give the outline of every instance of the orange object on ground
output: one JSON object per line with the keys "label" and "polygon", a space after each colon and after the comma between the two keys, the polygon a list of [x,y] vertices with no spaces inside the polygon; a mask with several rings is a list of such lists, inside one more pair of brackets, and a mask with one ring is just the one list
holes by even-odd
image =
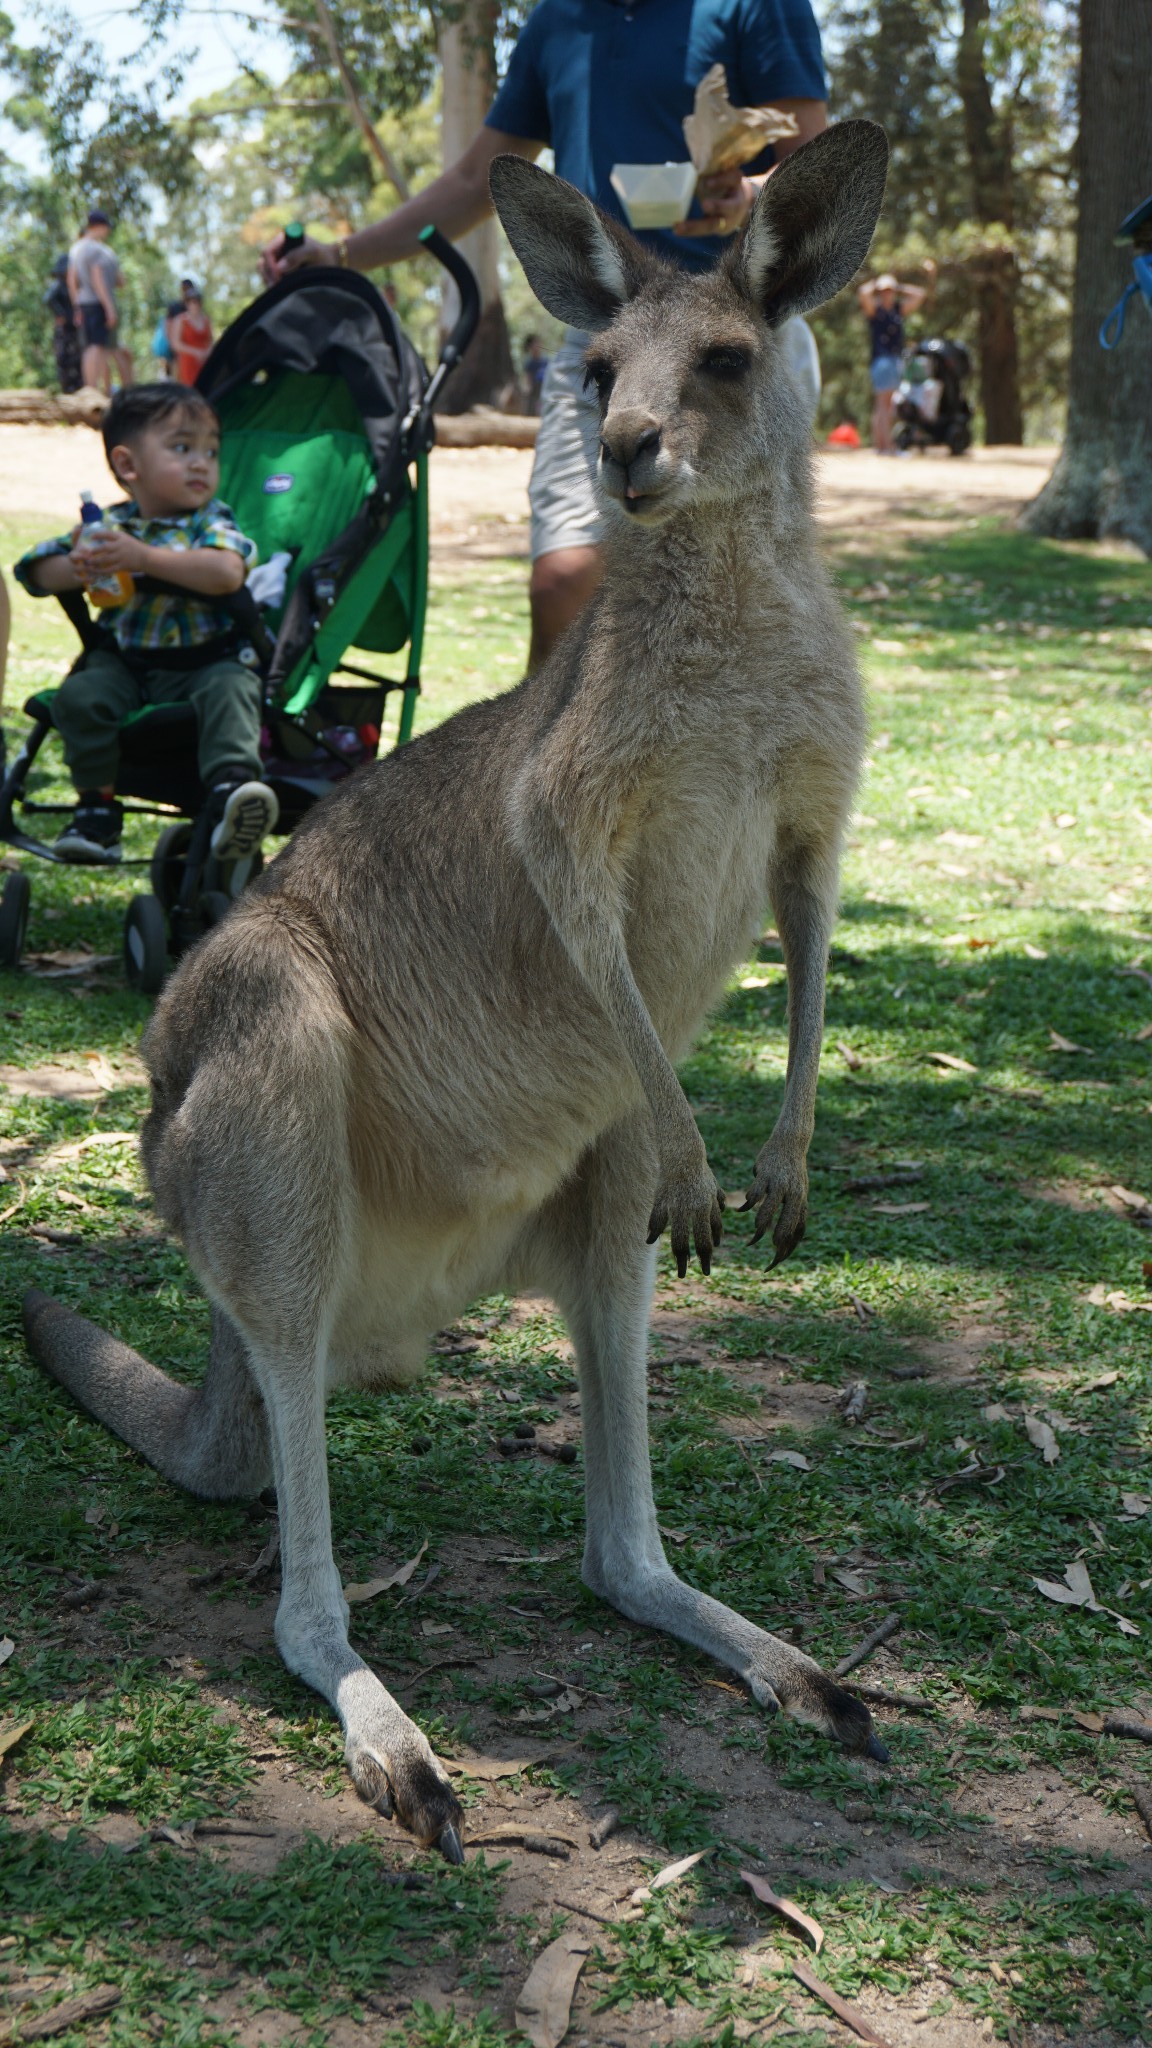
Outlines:
{"label": "orange object on ground", "polygon": [[857,448],[861,447],[861,437],[855,426],[849,422],[845,422],[832,429],[826,438],[829,446]]}

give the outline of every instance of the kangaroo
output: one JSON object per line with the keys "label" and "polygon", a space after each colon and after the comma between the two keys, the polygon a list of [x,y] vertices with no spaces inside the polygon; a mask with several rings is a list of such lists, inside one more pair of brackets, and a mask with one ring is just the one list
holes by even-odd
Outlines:
{"label": "kangaroo", "polygon": [[282,1659],[338,1713],[357,1791],[455,1863],[463,1859],[463,1814],[428,1741],[348,1643],[348,1610],[332,1554],[323,1408],[333,1386],[397,1390],[420,1373],[433,1335],[482,1291],[537,1288],[558,1302],[578,1354],[586,1477],[585,1583],[629,1619],[694,1644],[742,1677],[756,1698],[885,1761],[867,1710],[804,1654],[678,1578],[664,1556],[650,1481],[645,1347],[657,1238],[667,1228],[681,1277],[693,1247],[706,1273],[721,1234],[721,1200],[675,1067],[773,905],[789,979],[788,1071],[777,1123],[757,1158],[746,1202],[782,1260],[801,1240],[840,846],[862,754],[863,722],[856,659],[814,540],[805,410],[781,357],[779,324],[842,288],[865,258],[883,197],[888,146],[874,123],[846,121],[791,155],[765,184],[740,241],[711,274],[691,276],[652,256],[573,188],[513,155],[493,163],[492,198],[538,298],[560,319],[592,332],[587,365],[602,405],[599,489],[616,516],[600,591],[539,672],[360,773],[313,812],[267,871],[176,969],[143,1040],[153,1093],[141,1149],[160,1215],[181,1240],[212,1307],[211,1357],[200,1389],[179,1386],[126,1347],[36,1291],[25,1301],[29,1347],[50,1374],[164,1475],[203,1498],[245,1497],[276,1483],[284,1583],[274,1631]]}

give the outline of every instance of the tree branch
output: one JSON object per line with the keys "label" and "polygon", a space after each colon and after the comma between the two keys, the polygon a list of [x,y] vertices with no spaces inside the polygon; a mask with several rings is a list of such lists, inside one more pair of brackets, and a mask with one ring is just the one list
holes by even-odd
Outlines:
{"label": "tree branch", "polygon": [[362,104],[355,81],[341,51],[333,18],[325,0],[312,0],[322,36],[338,72],[348,109],[370,152],[381,166],[402,202],[410,197],[410,188],[394,158],[378,134]]}

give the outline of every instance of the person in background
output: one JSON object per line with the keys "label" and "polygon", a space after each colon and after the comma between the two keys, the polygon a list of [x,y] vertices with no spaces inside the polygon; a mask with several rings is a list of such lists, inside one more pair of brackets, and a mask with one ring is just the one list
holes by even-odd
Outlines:
{"label": "person in background", "polygon": [[881,455],[893,453],[892,418],[894,394],[901,380],[904,343],[904,314],[916,311],[927,301],[935,284],[936,266],[929,258],[922,266],[929,278],[929,286],[901,285],[895,276],[888,272],[859,286],[857,295],[860,306],[869,325],[871,346],[870,371],[873,394],[871,437],[873,450]]}
{"label": "person in background", "polygon": [[523,374],[525,391],[524,408],[526,416],[532,417],[539,416],[541,409],[542,390],[548,367],[548,359],[544,352],[542,340],[538,334],[532,333],[526,337],[523,354]]}
{"label": "person in background", "polygon": [[195,279],[185,278],[181,283],[181,300],[170,311],[167,325],[169,342],[173,358],[173,373],[179,382],[188,386],[195,384],[201,368],[211,350],[214,338],[210,322],[204,309],[201,290]]}
{"label": "person in background", "polygon": [[[288,252],[279,240],[264,251],[262,266],[267,283],[303,264],[340,263],[367,270],[418,254],[420,231],[432,222],[453,241],[491,213],[487,174],[495,155],[511,151],[532,159],[551,146],[557,172],[618,220],[626,218],[609,179],[615,163],[686,160],[682,119],[692,112],[696,87],[715,62],[724,63],[731,98],[737,105],[774,107],[796,116],[797,134],[775,145],[776,159],[799,147],[825,126],[827,90],[819,31],[809,0],[536,0],[513,49],[506,75],[480,132],[453,166],[386,218],[341,238],[334,248],[309,240]],[[530,489],[532,554],[530,670],[539,665],[596,588],[600,575],[601,515],[593,484],[600,422],[595,395],[584,390],[584,337],[571,330],[548,364]],[[710,268],[745,221],[769,168],[757,164],[699,180],[693,214],[675,230],[642,231],[638,240],[688,268]]]}
{"label": "person in background", "polygon": [[53,345],[59,386],[61,393],[73,393],[80,389],[82,380],[80,340],[76,325],[75,312],[67,284],[68,255],[58,257],[53,265],[52,282],[44,296],[44,303],[53,320]]}
{"label": "person in background", "polygon": [[112,225],[107,213],[96,207],[88,212],[85,231],[69,251],[67,281],[81,338],[83,384],[111,393],[111,365],[114,361],[122,389],[134,382],[133,358],[119,340],[119,315],[115,293],[124,280],[118,258],[108,245]]}

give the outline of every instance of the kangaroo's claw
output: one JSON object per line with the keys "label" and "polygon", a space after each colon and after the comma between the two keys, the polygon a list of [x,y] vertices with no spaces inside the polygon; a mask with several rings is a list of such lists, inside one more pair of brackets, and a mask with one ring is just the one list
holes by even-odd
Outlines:
{"label": "kangaroo's claw", "polygon": [[437,1846],[446,1861],[452,1865],[463,1865],[465,1860],[464,1851],[459,1832],[454,1824],[448,1823],[441,1832]]}

